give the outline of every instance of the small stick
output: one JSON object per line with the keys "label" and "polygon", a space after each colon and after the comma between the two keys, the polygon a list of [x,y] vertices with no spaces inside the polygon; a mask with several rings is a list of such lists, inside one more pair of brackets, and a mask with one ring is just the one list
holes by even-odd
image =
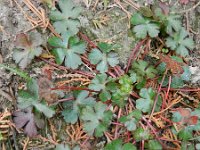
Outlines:
{"label": "small stick", "polygon": [[184,10],[176,13],[185,13],[191,11],[195,9],[200,5],[200,1],[192,7],[186,10]]}
{"label": "small stick", "polygon": [[138,43],[132,51],[132,53],[131,53],[128,61],[127,66],[125,73],[127,73],[129,69],[130,65],[136,56],[137,52],[139,49],[143,44],[146,40],[147,39],[144,39]]}
{"label": "small stick", "polygon": [[155,98],[153,107],[151,112],[149,120],[150,119],[151,119],[152,116],[154,112],[158,99],[159,93],[160,95],[161,88],[165,78],[167,72],[167,68],[164,74],[161,82],[159,87]]}

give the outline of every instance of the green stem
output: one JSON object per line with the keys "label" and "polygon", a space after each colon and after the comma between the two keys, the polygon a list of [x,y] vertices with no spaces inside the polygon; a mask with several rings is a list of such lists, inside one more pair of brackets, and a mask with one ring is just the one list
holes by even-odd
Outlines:
{"label": "green stem", "polygon": [[18,75],[26,80],[31,80],[32,79],[31,76],[30,78],[28,74],[22,71],[17,68],[13,68],[3,64],[0,64],[0,67],[10,71],[10,72],[14,73]]}

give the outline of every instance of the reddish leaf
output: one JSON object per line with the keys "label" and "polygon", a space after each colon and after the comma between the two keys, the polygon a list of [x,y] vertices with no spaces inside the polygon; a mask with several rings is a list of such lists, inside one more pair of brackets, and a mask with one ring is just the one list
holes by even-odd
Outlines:
{"label": "reddish leaf", "polygon": [[183,117],[190,117],[191,113],[191,111],[189,109],[185,108],[179,108],[178,111],[181,115]]}
{"label": "reddish leaf", "polygon": [[29,40],[27,35],[23,33],[19,33],[21,34],[16,35],[15,45],[18,49],[19,48],[25,49],[30,47],[31,46],[31,42]]}
{"label": "reddish leaf", "polygon": [[189,0],[179,0],[180,5],[181,4],[184,4],[185,5],[189,3]]}
{"label": "reddish leaf", "polygon": [[188,123],[190,125],[196,125],[198,122],[198,116],[191,116],[190,118],[189,116]]}
{"label": "reddish leaf", "polygon": [[198,121],[198,116],[191,116],[191,110],[186,108],[179,108],[178,111],[181,115],[183,117],[181,121],[180,122],[181,124],[196,125]]}
{"label": "reddish leaf", "polygon": [[44,98],[48,104],[51,104],[55,102],[56,100],[57,102],[58,96],[57,94],[52,92],[51,89],[53,85],[53,83],[48,79],[44,77],[40,78],[39,78],[38,82],[39,88],[39,93],[40,99]]}
{"label": "reddish leaf", "polygon": [[164,15],[168,15],[169,13],[169,5],[165,2],[159,2],[159,6],[161,9]]}
{"label": "reddish leaf", "polygon": [[20,111],[15,111],[13,114],[13,118],[14,116],[13,120],[15,124],[18,129],[20,128],[24,128],[24,133],[28,135],[29,137],[33,137],[37,135],[37,127],[40,128],[44,127],[43,126],[43,121],[39,119],[35,120],[34,113],[33,115],[32,110],[30,107],[29,109],[25,109]]}

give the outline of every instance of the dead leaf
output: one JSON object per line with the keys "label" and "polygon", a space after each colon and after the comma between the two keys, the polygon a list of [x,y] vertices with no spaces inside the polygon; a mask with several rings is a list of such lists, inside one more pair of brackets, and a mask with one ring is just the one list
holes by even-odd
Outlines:
{"label": "dead leaf", "polygon": [[28,135],[29,137],[33,137],[37,135],[37,128],[42,128],[44,124],[44,123],[41,119],[37,119],[35,118],[33,113],[32,112],[32,108],[28,108],[30,109],[19,110],[21,111],[15,111],[13,114],[13,118],[14,116],[13,120],[15,124],[18,129],[22,128],[24,129],[24,133]]}
{"label": "dead leaf", "polygon": [[47,79],[51,80],[52,78],[52,72],[53,72],[55,68],[49,65],[44,65],[46,66],[42,67],[42,73],[46,78],[47,76]]}
{"label": "dead leaf", "polygon": [[49,104],[51,104],[57,101],[58,97],[58,94],[52,91],[51,90],[52,86],[53,88],[53,84],[48,78],[43,77],[39,78],[38,82],[39,90],[39,95],[41,100],[42,98],[46,100],[45,101]]}
{"label": "dead leaf", "polygon": [[23,33],[19,33],[21,34],[16,35],[16,41],[15,39],[14,43],[17,48],[25,49],[23,48],[29,48],[31,46],[31,42],[29,40],[27,35]]}
{"label": "dead leaf", "polygon": [[171,56],[163,55],[159,55],[160,60],[165,63],[166,63],[166,65],[167,69],[168,69],[174,74],[180,74],[184,72],[183,67],[182,69],[181,63],[180,63],[176,61],[171,58],[169,57]]}
{"label": "dead leaf", "polygon": [[53,58],[54,58],[56,57],[52,55],[47,53],[42,53],[40,56],[40,57],[48,59]]}
{"label": "dead leaf", "polygon": [[191,116],[188,120],[188,124],[191,125],[196,125],[198,122],[198,116]]}
{"label": "dead leaf", "polygon": [[162,11],[164,15],[168,15],[169,13],[169,4],[168,6],[167,2],[159,2],[159,6]]}
{"label": "dead leaf", "polygon": [[187,108],[179,108],[178,111],[182,117],[182,119],[179,123],[183,125],[184,124],[192,125],[196,125],[198,122],[198,116],[191,116],[191,110]]}

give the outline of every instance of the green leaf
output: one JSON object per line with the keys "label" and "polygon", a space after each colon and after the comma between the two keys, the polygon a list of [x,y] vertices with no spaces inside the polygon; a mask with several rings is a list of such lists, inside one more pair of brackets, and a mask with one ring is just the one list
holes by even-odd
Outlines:
{"label": "green leaf", "polygon": [[[136,101],[136,108],[140,110],[145,113],[150,113],[151,110],[153,105],[156,94],[153,90],[152,88],[146,89],[147,88],[143,88],[142,90],[141,88],[139,95],[142,97],[137,100]],[[155,111],[159,111],[159,110],[161,103],[161,97],[159,96],[156,106],[156,107]]]}
{"label": "green leaf", "polygon": [[112,49],[113,48],[109,45],[105,43],[100,43],[98,44],[100,49],[100,50],[95,48],[93,49],[92,50],[88,57],[91,63],[95,65],[97,65],[97,70],[101,72],[99,73],[103,73],[108,71],[108,67],[110,66],[113,67],[117,65],[119,63],[118,56],[116,53],[112,52],[110,52]]}
{"label": "green leaf", "polygon": [[78,113],[76,109],[67,109],[63,111],[62,110],[62,115],[64,118],[65,122],[73,124],[77,122],[78,118]]}
{"label": "green leaf", "polygon": [[74,69],[78,68],[82,63],[82,61],[80,55],[81,54],[82,54],[85,52],[86,46],[84,42],[79,41],[75,43],[74,42],[74,41],[69,39],[73,38],[71,33],[67,32],[65,32],[62,36],[63,39],[60,39],[56,37],[51,37],[48,39],[48,43],[55,48],[52,49],[52,53],[55,57],[56,62],[60,65],[61,64],[64,62],[67,67]]}
{"label": "green leaf", "polygon": [[113,49],[113,45],[103,42],[99,42],[101,43],[98,43],[98,48],[104,52],[104,53],[108,53],[109,52]]}
{"label": "green leaf", "polygon": [[3,139],[3,136],[1,132],[0,133],[0,141],[4,140]]}
{"label": "green leaf", "polygon": [[195,146],[195,147],[197,150],[200,149],[200,143],[197,143]]}
{"label": "green leaf", "polygon": [[92,80],[90,86],[89,84],[89,88],[96,91],[100,91],[105,89],[106,87],[107,79],[107,75],[105,74],[97,74]]}
{"label": "green leaf", "polygon": [[115,140],[114,140],[106,145],[104,149],[105,150],[137,150],[135,146],[133,144],[129,143],[124,144],[123,146],[122,141],[121,139],[117,139]]}
{"label": "green leaf", "polygon": [[183,129],[178,133],[179,140],[180,139],[185,141],[186,140],[190,140],[188,139],[192,138],[192,131],[187,129],[187,128]]}
{"label": "green leaf", "polygon": [[23,109],[30,107],[32,107],[32,106],[39,111],[43,113],[46,117],[51,118],[55,113],[55,111],[49,108],[46,104],[42,104],[41,100],[39,98],[39,94],[38,92],[39,88],[37,84],[37,81],[33,79],[29,81],[27,85],[27,91],[23,90],[19,91],[18,94],[17,100],[18,104],[18,108]]}
{"label": "green leaf", "polygon": [[150,138],[150,134],[149,134],[148,130],[144,130],[144,129],[140,127],[138,128],[134,131],[134,138],[136,141],[147,140]]}
{"label": "green leaf", "polygon": [[174,88],[179,88],[183,87],[184,83],[182,79],[183,78],[178,77],[180,76],[176,76],[172,78],[171,87]]}
{"label": "green leaf", "polygon": [[136,146],[130,143],[127,143],[123,145],[122,150],[137,150]]}
{"label": "green leaf", "polygon": [[157,70],[159,74],[163,74],[165,72],[166,68],[166,63],[163,62],[159,64],[156,69],[157,69]]}
{"label": "green leaf", "polygon": [[87,107],[85,108],[84,108],[81,115],[81,119],[83,120],[83,125],[84,129],[89,135],[93,135],[93,134],[97,137],[99,137],[103,135],[103,131],[104,132],[106,131],[108,126],[110,125],[112,117],[112,112],[108,110],[107,112],[106,107],[108,107],[104,104],[100,102],[99,102],[95,104],[94,107],[85,106]]}
{"label": "green leaf", "polygon": [[78,18],[82,10],[82,8],[78,6],[75,5],[72,0],[59,0],[58,4],[60,9],[60,11],[58,10],[52,10],[50,14],[50,18],[53,22],[54,21],[53,25],[55,28],[56,32],[61,33],[68,31],[69,32],[73,35],[76,35],[74,34],[78,33],[80,25],[80,20],[79,22]]}
{"label": "green leaf", "polygon": [[76,123],[81,112],[83,108],[87,107],[85,106],[89,106],[91,107],[96,103],[94,98],[93,97],[89,97],[89,92],[87,91],[82,91],[77,95],[76,100],[69,101],[64,103],[64,105],[65,109],[62,112],[62,116],[63,114],[64,120],[68,123],[72,123],[72,124]]}
{"label": "green leaf", "polygon": [[16,49],[14,49],[13,56],[13,58],[18,65],[23,69],[27,67],[35,57],[35,56],[39,56],[42,52],[42,48],[40,46],[42,43],[42,39],[41,35],[37,32],[32,32],[28,35],[23,33],[17,35],[15,43]]}
{"label": "green leaf", "polygon": [[14,73],[18,75],[28,81],[33,79],[30,77],[29,77],[28,73],[25,72],[17,68],[15,68],[2,64],[0,64],[0,68],[1,67],[10,71],[13,73]]}
{"label": "green leaf", "polygon": [[181,74],[181,79],[185,81],[190,81],[191,77],[191,73],[189,67],[190,66],[183,66],[183,70],[184,70],[183,74]]}
{"label": "green leaf", "polygon": [[37,99],[39,99],[39,87],[37,81],[34,79],[30,80],[27,82],[27,88],[28,90],[32,95],[34,97]]}
{"label": "green leaf", "polygon": [[156,140],[149,140],[148,143],[148,149],[151,150],[162,150],[162,145]]}
{"label": "green leaf", "polygon": [[37,103],[33,103],[33,104],[37,110],[43,113],[46,117],[51,118],[55,113],[55,111],[49,108],[47,105],[39,103],[38,101]]}
{"label": "green leaf", "polygon": [[100,100],[104,102],[110,99],[111,97],[111,92],[115,90],[116,90],[116,83],[112,81],[112,79],[107,77],[107,75],[105,74],[97,74],[93,79],[91,82],[90,86],[89,84],[89,89],[95,90],[96,91],[100,91],[99,96]]}
{"label": "green leaf", "polygon": [[179,31],[179,32],[173,34],[172,37],[168,37],[166,41],[166,45],[172,50],[175,50],[177,54],[178,54],[184,57],[189,55],[188,49],[189,50],[190,48],[190,50],[194,48],[194,41],[190,38],[187,37],[188,35],[187,31],[183,28],[182,27]]}
{"label": "green leaf", "polygon": [[143,78],[154,78],[158,72],[157,71],[154,67],[154,66],[148,64],[148,62],[141,60],[137,60],[139,61],[134,61],[132,65],[132,69],[131,67],[130,73],[136,73],[137,77],[137,81],[139,82],[143,80]]}
{"label": "green leaf", "polygon": [[134,16],[133,14],[130,21],[132,25],[137,25],[146,23],[146,21],[144,17],[139,13],[134,13]]}
{"label": "green leaf", "polygon": [[70,147],[68,145],[62,144],[57,144],[55,150],[70,150]]}
{"label": "green leaf", "polygon": [[136,126],[138,122],[142,116],[142,115],[141,111],[140,111],[136,109],[137,110],[135,110],[132,112],[127,116],[123,116],[118,120],[122,123],[124,123],[124,124],[127,129],[127,130],[132,131],[134,131],[136,128]]}
{"label": "green leaf", "polygon": [[180,122],[182,119],[182,115],[177,111],[175,112],[173,112],[172,119],[172,121],[176,122]]}
{"label": "green leaf", "polygon": [[156,8],[158,9],[155,9],[155,14],[160,20],[165,27],[167,33],[171,35],[175,30],[176,32],[179,31],[181,28],[181,24],[180,17],[181,16],[172,14],[166,15],[165,16],[160,8]]}
{"label": "green leaf", "polygon": [[134,131],[136,128],[136,123],[137,123],[135,119],[133,117],[133,119],[126,121],[124,124],[127,129],[127,130],[132,131]]}
{"label": "green leaf", "polygon": [[118,139],[116,140],[114,140],[106,145],[104,149],[105,150],[121,150],[122,148],[122,140]]}
{"label": "green leaf", "polygon": [[131,19],[131,23],[134,25],[135,25],[133,29],[133,32],[136,33],[136,37],[142,39],[143,39],[148,35],[153,38],[153,37],[157,37],[160,31],[159,30],[159,26],[157,24],[153,23],[151,23],[149,19],[144,17],[140,14],[139,13],[135,13],[132,17]]}
{"label": "green leaf", "polygon": [[125,105],[127,98],[128,100],[129,95],[133,88],[133,84],[132,86],[133,83],[131,79],[128,75],[124,75],[120,77],[119,80],[119,84],[120,84],[117,90],[113,92],[111,99],[113,103],[121,107],[123,107]]}

